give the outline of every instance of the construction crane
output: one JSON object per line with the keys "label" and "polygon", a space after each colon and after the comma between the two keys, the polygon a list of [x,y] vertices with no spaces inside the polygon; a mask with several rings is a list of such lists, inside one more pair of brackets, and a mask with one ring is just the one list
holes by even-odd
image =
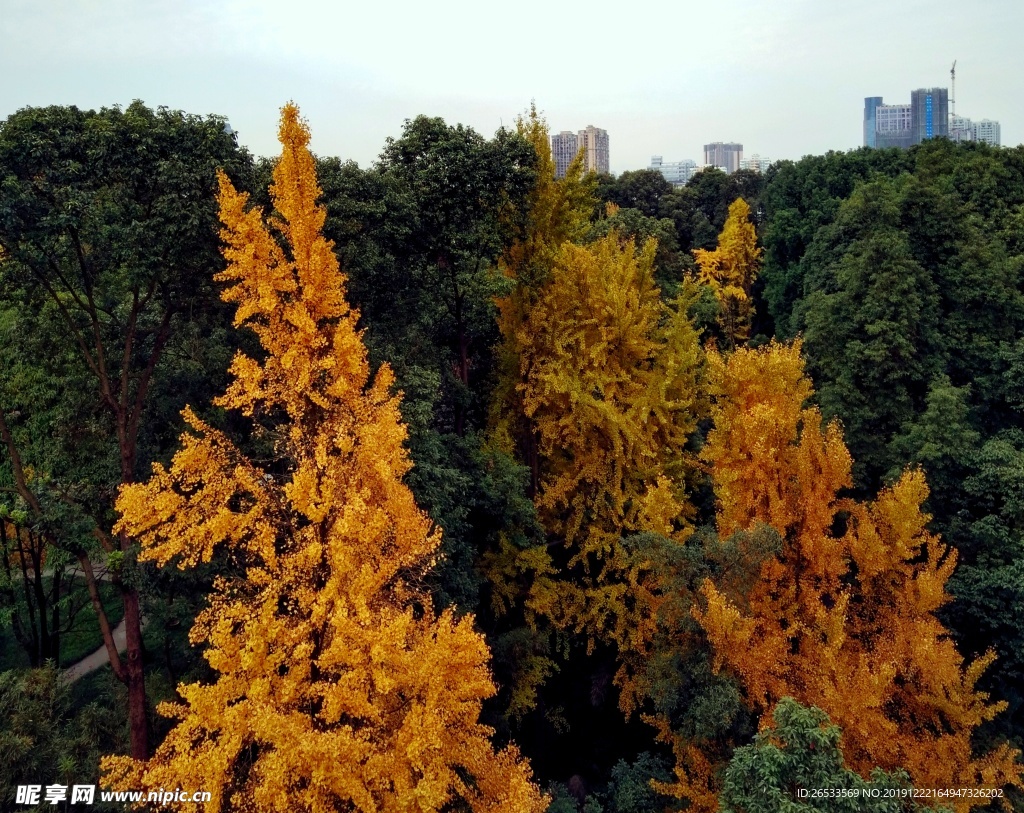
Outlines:
{"label": "construction crane", "polygon": [[955,74],[956,60],[954,60],[951,70],[952,96],[952,115],[955,116]]}

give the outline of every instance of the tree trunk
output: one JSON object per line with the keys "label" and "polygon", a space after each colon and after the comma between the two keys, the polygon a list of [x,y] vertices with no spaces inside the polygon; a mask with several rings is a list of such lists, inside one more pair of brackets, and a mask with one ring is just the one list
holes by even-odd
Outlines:
{"label": "tree trunk", "polygon": [[[129,700],[130,749],[132,758],[145,761],[149,756],[147,705],[143,665],[142,619],[139,593],[136,588],[127,586],[116,579],[124,604],[124,618],[126,637],[126,651],[123,680],[128,690]],[[121,444],[122,486],[134,482],[134,467],[137,445],[138,411],[134,420],[128,421],[124,412],[119,415],[119,440]],[[118,537],[120,548],[126,553],[134,543],[122,532]],[[137,406],[140,411],[142,399],[138,399]]]}
{"label": "tree trunk", "polygon": [[121,587],[125,611],[124,619],[126,634],[125,681],[128,691],[128,702],[131,756],[138,760],[148,759],[149,755],[147,706],[143,667],[142,619],[138,591],[132,588]]}
{"label": "tree trunk", "polygon": [[87,587],[98,622],[110,664],[115,675],[120,681],[127,683],[124,667],[120,659],[108,620],[99,594],[97,582],[91,562],[85,552],[79,552],[78,557],[86,582]]}

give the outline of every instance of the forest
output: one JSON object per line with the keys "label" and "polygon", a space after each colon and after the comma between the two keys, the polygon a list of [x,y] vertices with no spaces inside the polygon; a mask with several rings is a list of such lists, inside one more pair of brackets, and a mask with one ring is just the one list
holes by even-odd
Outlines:
{"label": "forest", "polygon": [[[20,785],[209,791],[210,802],[136,806],[152,810],[572,813],[1024,810],[1024,149],[933,139],[904,151],[863,149],[776,163],[766,172],[703,170],[677,189],[652,170],[587,175],[580,158],[556,179],[547,125],[534,106],[492,137],[424,115],[409,120],[370,167],[309,151],[310,127],[292,103],[281,109],[279,157],[258,159],[239,146],[225,119],[133,104],[124,109],[22,108],[0,126],[0,810],[36,809],[15,795]],[[65,798],[37,809],[79,809]],[[95,810],[125,809],[96,795]]]}

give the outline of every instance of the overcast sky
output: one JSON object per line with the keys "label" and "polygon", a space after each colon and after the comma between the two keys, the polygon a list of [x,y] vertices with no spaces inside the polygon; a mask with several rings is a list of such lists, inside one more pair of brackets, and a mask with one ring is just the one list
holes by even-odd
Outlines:
{"label": "overcast sky", "polygon": [[369,165],[378,157],[386,137],[400,135],[403,121],[422,113],[464,123],[489,136],[535,100],[553,132],[595,125],[609,131],[612,172],[646,167],[652,154],[701,162],[704,142],[739,141],[746,157],[756,152],[776,160],[861,146],[863,97],[881,94],[887,103],[908,102],[913,87],[948,87],[950,64],[957,59],[957,113],[1001,121],[1004,146],[1024,141],[1024,2],[1020,0],[775,0],[771,2],[631,0],[616,4],[523,0],[494,4],[471,0],[399,0],[353,3],[305,0],[0,0],[0,119],[22,107],[67,103],[93,109],[142,99],[146,104],[227,116],[243,144],[259,155],[275,154],[278,107],[292,98],[312,126],[314,150]]}

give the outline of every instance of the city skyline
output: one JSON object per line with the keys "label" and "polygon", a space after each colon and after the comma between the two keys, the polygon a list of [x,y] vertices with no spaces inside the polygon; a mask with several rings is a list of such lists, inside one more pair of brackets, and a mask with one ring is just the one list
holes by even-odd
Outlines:
{"label": "city skyline", "polygon": [[[569,10],[529,0],[512,16],[457,0],[443,0],[429,7],[400,2],[385,21],[376,10],[298,0],[285,11],[268,0],[236,0],[135,3],[130,0],[73,0],[59,5],[2,0],[0,71],[18,80],[0,84],[0,119],[27,105],[73,104],[83,108],[130,104],[133,99],[199,114],[225,115],[243,144],[260,156],[274,154],[278,109],[293,99],[313,127],[315,151],[368,165],[377,159],[388,137],[399,137],[404,120],[423,114],[470,126],[488,138],[535,103],[553,134],[594,121],[613,139],[610,169],[615,173],[647,167],[652,154],[673,161],[701,158],[702,145],[720,139],[742,143],[775,160],[856,148],[863,144],[863,99],[870,94],[903,100],[908,89],[944,86],[957,59],[957,111],[1000,122],[1002,143],[1010,147],[1024,141],[1023,74],[1017,70],[1015,38],[1024,23],[1024,6],[1014,0],[983,0],[969,7],[949,0],[913,1],[897,9],[878,0],[820,5],[804,0],[783,0],[751,15],[749,4],[725,0],[717,17],[736,21],[722,26],[694,26],[700,7],[643,0],[614,21],[622,56],[581,86],[568,80],[607,36],[608,21],[602,15],[580,22]],[[684,49],[651,39],[649,19],[692,25]],[[574,30],[574,38],[544,40],[537,19],[544,19],[546,31]],[[543,51],[544,58],[526,59],[531,42]]]}

